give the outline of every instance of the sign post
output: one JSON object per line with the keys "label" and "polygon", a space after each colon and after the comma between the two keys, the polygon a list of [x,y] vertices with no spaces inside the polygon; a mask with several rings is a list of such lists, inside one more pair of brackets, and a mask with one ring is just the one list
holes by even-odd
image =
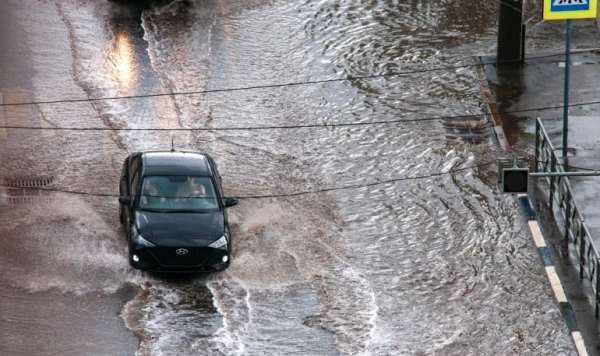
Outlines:
{"label": "sign post", "polygon": [[568,120],[569,90],[570,49],[571,31],[571,19],[595,19],[597,15],[597,4],[598,0],[544,0],[544,12],[543,16],[544,20],[566,20],[566,40],[565,63],[564,98],[563,117],[563,130],[562,151],[563,157],[567,157],[568,149]]}
{"label": "sign post", "polygon": [[565,63],[564,96],[563,119],[563,127],[562,148],[562,152],[563,158],[566,158],[568,153],[568,131],[569,93],[570,69],[570,53],[571,31],[571,21],[570,19],[566,21],[566,40]]}

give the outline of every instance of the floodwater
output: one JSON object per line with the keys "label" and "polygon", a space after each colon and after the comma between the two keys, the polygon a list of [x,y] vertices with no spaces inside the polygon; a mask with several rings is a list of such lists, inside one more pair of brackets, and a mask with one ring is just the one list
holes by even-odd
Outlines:
{"label": "floodwater", "polygon": [[[0,353],[8,355],[60,354],[65,355],[466,355],[571,355],[575,350],[515,200],[498,192],[494,161],[502,155],[493,145],[446,140],[441,122],[430,118],[482,113],[481,96],[470,56],[495,49],[496,1],[333,1],[205,0],[144,3],[80,0],[9,0],[2,5],[5,54],[0,56],[4,67],[16,68],[0,76],[4,103],[107,98],[114,99],[4,107],[2,121],[11,126],[97,128],[105,130],[0,130],[0,174],[7,186],[19,180],[50,180],[50,189],[92,194],[76,194],[4,186],[0,209],[2,316],[0,320]],[[195,149],[213,154],[221,170],[227,195],[239,197],[241,203],[230,210],[234,249],[231,267],[223,273],[175,278],[138,272],[127,266],[124,234],[118,222],[116,197],[121,160],[133,151],[172,147]],[[273,87],[269,85],[363,76],[378,77]],[[181,93],[176,95],[130,98],[160,93]],[[260,126],[313,126],[264,129]],[[396,76],[383,74],[413,72]]]}

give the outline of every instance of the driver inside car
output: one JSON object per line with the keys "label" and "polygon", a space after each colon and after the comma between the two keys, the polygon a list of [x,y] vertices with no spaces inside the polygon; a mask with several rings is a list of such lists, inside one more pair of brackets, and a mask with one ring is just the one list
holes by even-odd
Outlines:
{"label": "driver inside car", "polygon": [[166,197],[160,194],[159,189],[156,183],[149,179],[146,179],[144,186],[144,189],[141,200],[141,205],[153,205],[166,202]]}
{"label": "driver inside car", "polygon": [[204,186],[200,183],[196,182],[196,179],[192,177],[189,177],[185,185],[178,188],[175,195],[179,200],[201,197],[206,197],[206,190]]}

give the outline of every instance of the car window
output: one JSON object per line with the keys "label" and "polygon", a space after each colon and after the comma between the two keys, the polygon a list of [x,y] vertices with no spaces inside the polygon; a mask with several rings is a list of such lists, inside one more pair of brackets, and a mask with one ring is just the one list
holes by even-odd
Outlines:
{"label": "car window", "polygon": [[212,167],[213,172],[215,177],[217,188],[221,194],[223,194],[222,185],[221,179],[220,176],[216,162],[209,156],[207,156],[210,163]]}
{"label": "car window", "polygon": [[139,170],[141,162],[141,156],[137,155],[139,156],[134,156],[132,159],[131,165],[131,169],[130,173],[133,174],[137,171]]}
{"label": "car window", "polygon": [[132,180],[132,187],[131,191],[132,196],[137,196],[139,191],[140,182],[141,174],[141,170],[139,169],[135,172],[134,172]]}
{"label": "car window", "polygon": [[131,181],[131,195],[133,196],[137,196],[139,192],[139,187],[141,176],[141,158],[140,156],[136,156],[132,158],[130,174],[132,180]]}

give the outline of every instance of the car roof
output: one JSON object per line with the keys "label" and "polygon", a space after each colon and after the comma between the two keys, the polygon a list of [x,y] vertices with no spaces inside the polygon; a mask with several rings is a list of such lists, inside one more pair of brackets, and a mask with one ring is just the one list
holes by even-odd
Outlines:
{"label": "car roof", "polygon": [[142,152],[144,163],[144,176],[165,175],[183,175],[206,176],[211,176],[212,174],[210,167],[207,160],[207,154],[194,151],[186,151],[159,150],[155,151],[150,151]]}

